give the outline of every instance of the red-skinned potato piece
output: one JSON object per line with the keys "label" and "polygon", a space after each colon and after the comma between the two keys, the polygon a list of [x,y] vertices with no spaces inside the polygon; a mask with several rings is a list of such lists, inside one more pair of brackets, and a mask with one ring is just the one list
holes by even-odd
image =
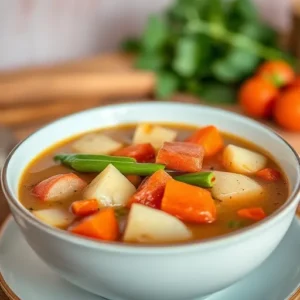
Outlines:
{"label": "red-skinned potato piece", "polygon": [[163,170],[157,171],[148,178],[144,180],[136,192],[130,199],[128,202],[127,207],[130,207],[133,203],[137,203],[145,205],[154,208],[159,209],[161,205],[161,200],[163,196],[165,188],[167,182],[173,178]]}
{"label": "red-skinned potato piece", "polygon": [[49,178],[42,181],[35,186],[32,191],[34,195],[43,201],[57,201],[62,200],[69,197],[75,193],[85,188],[87,183],[75,174],[73,173],[68,173],[66,174],[61,174],[55,175]]}
{"label": "red-skinned potato piece", "polygon": [[184,172],[198,172],[201,170],[204,156],[204,148],[200,145],[191,143],[183,142],[165,142],[158,152],[156,159],[156,163],[164,164],[169,169]]}
{"label": "red-skinned potato piece", "polygon": [[78,222],[69,227],[69,231],[76,234],[97,239],[109,241],[114,241],[118,239],[119,233],[119,227],[118,222],[115,215],[114,209],[110,207],[101,210],[89,216],[84,218]]}
{"label": "red-skinned potato piece", "polygon": [[154,160],[155,156],[155,150],[153,146],[149,143],[143,143],[145,144],[140,144],[132,145],[128,146],[114,152],[115,157],[116,156],[121,156],[130,157],[136,159],[137,162],[142,163],[151,162]]}
{"label": "red-skinned potato piece", "polygon": [[213,156],[219,152],[224,146],[224,143],[223,138],[221,134],[218,129],[214,126],[213,127],[212,125],[201,128],[195,132],[189,137],[184,141],[186,142],[198,144],[203,146],[204,150],[204,157],[208,157]]}
{"label": "red-skinned potato piece", "polygon": [[167,182],[164,195],[162,200],[161,207],[162,210],[186,222],[197,223],[213,223],[216,219],[216,206],[210,192],[202,188],[183,183],[173,179]]}
{"label": "red-skinned potato piece", "polygon": [[85,199],[87,200],[82,200],[74,201],[71,205],[71,210],[74,215],[79,216],[87,216],[92,214],[98,211],[99,209],[99,204],[97,200],[95,199]]}

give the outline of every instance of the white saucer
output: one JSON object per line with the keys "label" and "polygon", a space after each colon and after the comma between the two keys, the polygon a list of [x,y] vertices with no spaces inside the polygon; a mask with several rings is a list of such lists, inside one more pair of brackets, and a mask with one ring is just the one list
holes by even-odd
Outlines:
{"label": "white saucer", "polygon": [[[31,249],[25,241],[13,219],[9,218],[2,228],[0,235],[0,275],[0,279],[2,287],[11,299],[32,300],[100,300],[104,299],[84,291],[72,285],[60,278],[41,261]],[[300,289],[297,291],[300,285],[300,222],[296,217],[287,234],[282,242],[268,260],[260,267],[250,275],[234,285],[222,291],[208,297],[207,300],[297,300],[300,295]]]}

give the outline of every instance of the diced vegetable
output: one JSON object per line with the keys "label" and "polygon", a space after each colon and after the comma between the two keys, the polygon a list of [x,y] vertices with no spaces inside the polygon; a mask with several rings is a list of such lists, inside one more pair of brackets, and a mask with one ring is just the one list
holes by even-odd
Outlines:
{"label": "diced vegetable", "polygon": [[210,192],[204,189],[174,180],[172,179],[167,182],[164,195],[162,200],[161,207],[162,210],[170,214],[175,216],[180,219],[187,222],[202,223],[211,223],[216,220],[216,206]]}
{"label": "diced vegetable", "polygon": [[141,177],[137,175],[127,175],[126,178],[137,188],[140,184],[142,181]]}
{"label": "diced vegetable", "polygon": [[160,163],[165,165],[169,169],[185,172],[196,172],[201,171],[204,154],[204,150],[202,146],[195,144],[183,142],[165,142],[158,152],[156,159],[156,163]]}
{"label": "diced vegetable", "polygon": [[250,150],[230,144],[224,149],[223,156],[223,164],[225,168],[229,171],[237,173],[246,174],[253,174],[262,169],[266,166],[267,162],[267,158],[260,154]]}
{"label": "diced vegetable", "polygon": [[95,199],[89,199],[85,200],[82,200],[76,201],[71,204],[71,210],[75,216],[87,216],[92,214],[99,210],[99,204],[97,200]]}
{"label": "diced vegetable", "polygon": [[174,217],[162,211],[138,204],[133,204],[129,214],[128,220],[123,240],[126,242],[151,243],[159,243],[176,242],[188,240],[192,238],[192,234],[188,228],[181,221]]}
{"label": "diced vegetable", "polygon": [[274,169],[270,168],[266,168],[261,170],[256,173],[256,176],[266,181],[273,182],[278,181],[281,177],[281,173],[278,171]]}
{"label": "diced vegetable", "polygon": [[197,172],[199,173],[183,174],[185,175],[174,176],[174,179],[188,184],[195,185],[200,187],[204,187],[209,188],[213,186],[215,179],[213,172]]}
{"label": "diced vegetable", "polygon": [[259,221],[265,218],[266,216],[266,215],[263,209],[259,207],[255,207],[253,208],[247,208],[238,210],[237,215],[243,218],[244,218],[256,221]]}
{"label": "diced vegetable", "polygon": [[221,134],[218,129],[214,126],[208,126],[198,130],[193,134],[185,140],[186,142],[195,143],[203,146],[204,150],[204,156],[207,157],[212,156],[216,154],[224,147],[224,143],[223,138]]}
{"label": "diced vegetable", "polygon": [[93,180],[87,187],[84,192],[84,198],[89,199],[97,199],[100,206],[125,206],[131,196],[135,193],[136,189],[132,183],[123,175],[111,164],[106,167],[106,169],[97,176]]}
{"label": "diced vegetable", "polygon": [[145,144],[141,144],[131,145],[121,149],[114,152],[114,155],[129,157],[133,158],[138,162],[142,163],[147,162],[151,162],[154,160],[155,156],[155,150],[153,146],[149,143],[143,143]]}
{"label": "diced vegetable", "polygon": [[215,177],[215,181],[211,191],[214,198],[223,201],[232,201],[249,200],[254,199],[263,195],[263,187],[254,180],[244,175],[234,173],[217,171],[213,171]]}
{"label": "diced vegetable", "polygon": [[157,149],[161,147],[164,142],[170,142],[174,141],[177,135],[177,131],[169,129],[161,127],[162,126],[147,124],[141,124],[137,126],[137,127],[134,134],[133,141],[134,144],[149,143],[151,143],[154,148]]}
{"label": "diced vegetable", "polygon": [[61,174],[55,175],[49,178],[42,181],[35,186],[32,191],[35,196],[44,201],[57,201],[65,199],[71,196],[77,192],[82,190],[86,187],[87,183],[79,177],[73,173],[69,173],[65,174]]}
{"label": "diced vegetable", "polygon": [[72,148],[75,151],[79,153],[98,154],[108,154],[113,152],[121,148],[122,144],[103,134],[99,133],[91,133],[83,136],[73,143]]}
{"label": "diced vegetable", "polygon": [[51,226],[60,228],[64,228],[71,224],[73,222],[74,218],[73,214],[64,209],[58,208],[49,208],[47,209],[37,210],[32,212],[34,216],[40,220],[41,221]]}
{"label": "diced vegetable", "polygon": [[94,157],[91,155],[94,158],[88,158],[88,155],[82,155],[83,157],[79,155],[71,155],[62,154],[54,156],[54,159],[60,161],[64,164],[79,172],[101,172],[110,164],[114,165],[122,174],[131,175],[136,175],[145,176],[150,175],[157,171],[166,167],[162,164],[142,163],[135,163],[133,158],[121,157],[107,156],[103,159],[100,157]]}
{"label": "diced vegetable", "polygon": [[134,195],[130,199],[127,206],[130,207],[134,203],[138,203],[154,208],[160,208],[162,199],[166,184],[172,177],[165,172],[166,171],[160,170],[156,172],[142,183]]}
{"label": "diced vegetable", "polygon": [[119,226],[115,214],[114,209],[109,207],[110,208],[105,208],[94,214],[83,219],[71,226],[68,230],[73,233],[84,236],[108,241],[114,241],[118,239],[119,233]]}

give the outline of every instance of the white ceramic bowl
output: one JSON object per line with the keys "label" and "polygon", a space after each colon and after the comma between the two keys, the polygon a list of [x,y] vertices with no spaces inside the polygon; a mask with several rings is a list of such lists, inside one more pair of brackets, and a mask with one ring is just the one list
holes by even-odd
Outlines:
{"label": "white ceramic bowl", "polygon": [[[4,167],[2,177],[3,188],[13,215],[28,243],[45,263],[70,282],[96,294],[114,300],[188,300],[207,295],[229,286],[246,275],[260,265],[271,253],[280,242],[290,225],[299,200],[299,187],[300,181],[299,158],[293,149],[282,139],[277,134],[249,119],[221,110],[195,105],[153,102],[155,103],[126,104],[93,109],[63,118],[39,130],[17,146],[9,156]],[[222,130],[246,138],[267,150],[280,165],[287,175],[291,191],[289,199],[278,211],[258,224],[232,234],[199,242],[173,246],[148,247],[106,243],[82,238],[48,226],[35,219],[18,201],[18,186],[22,172],[31,160],[42,151],[55,143],[75,134],[97,128],[125,123],[140,122],[142,121],[157,121],[186,123],[198,125],[214,124]]]}

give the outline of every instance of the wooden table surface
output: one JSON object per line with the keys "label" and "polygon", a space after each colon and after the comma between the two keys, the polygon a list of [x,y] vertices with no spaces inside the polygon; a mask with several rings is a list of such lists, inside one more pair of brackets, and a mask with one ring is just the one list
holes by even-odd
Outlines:
{"label": "wooden table surface", "polygon": [[[121,89],[119,93],[101,90],[101,97],[94,92],[90,93],[86,97],[82,95],[84,91],[79,90],[81,97],[72,99],[68,93],[62,98],[49,99],[47,103],[35,101],[28,107],[24,104],[20,105],[14,105],[14,101],[9,94],[1,103],[1,85],[6,85],[9,78],[23,78],[29,74],[40,74],[40,70],[26,70],[17,74],[0,74],[0,109],[1,113],[0,124],[8,126],[12,131],[18,142],[43,125],[62,116],[85,109],[102,105],[113,104],[123,102],[141,101],[137,99],[147,99],[151,101],[148,96],[149,92],[153,89],[153,80],[152,75],[147,74],[135,75],[127,71],[131,69],[127,59],[118,56],[117,59],[111,59],[103,63],[103,59],[95,58],[87,60],[84,62],[78,62],[76,66],[81,69],[98,71],[100,64],[102,70],[113,70],[121,73],[126,70],[126,75],[133,79],[140,78],[140,87],[137,91],[134,86],[139,84],[116,83],[117,89]],[[275,126],[272,123],[264,122],[276,131],[292,145],[300,155],[300,133],[293,133],[284,131]],[[8,208],[0,188],[0,225],[9,213]],[[176,95],[171,101],[175,101],[193,103],[197,104],[200,100],[186,95]],[[239,113],[242,113],[237,106],[222,106],[223,109]],[[66,65],[60,68],[63,72],[73,70],[73,65]],[[0,288],[0,300],[8,300],[8,299]],[[110,85],[115,89],[114,84]],[[292,300],[300,299],[300,297]],[[70,98],[66,99],[67,95]]]}

